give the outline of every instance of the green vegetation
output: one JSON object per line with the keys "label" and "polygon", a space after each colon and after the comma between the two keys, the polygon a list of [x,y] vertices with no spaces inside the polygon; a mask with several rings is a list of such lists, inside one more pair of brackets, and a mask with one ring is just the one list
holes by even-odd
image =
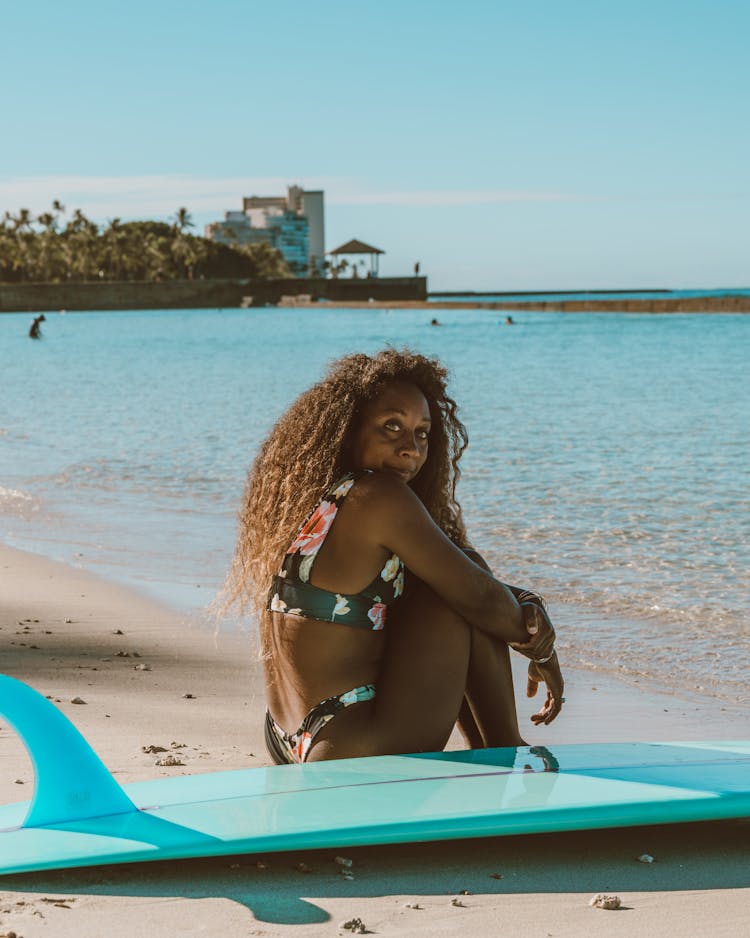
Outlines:
{"label": "green vegetation", "polygon": [[171,223],[152,221],[121,222],[118,217],[101,229],[77,208],[67,220],[62,219],[66,208],[55,200],[51,210],[34,218],[28,209],[21,209],[17,215],[5,213],[0,224],[0,282],[158,281],[200,278],[238,278],[267,279],[288,277],[292,275],[281,253],[266,243],[230,247],[186,232],[194,224],[186,207],[178,209]]}

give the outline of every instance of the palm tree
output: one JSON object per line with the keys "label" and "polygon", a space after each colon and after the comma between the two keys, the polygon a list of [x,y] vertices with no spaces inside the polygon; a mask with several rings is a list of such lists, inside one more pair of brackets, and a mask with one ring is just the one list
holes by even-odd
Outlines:
{"label": "palm tree", "polygon": [[0,222],[0,280],[14,280],[19,266],[18,247],[12,225],[13,221],[10,212],[5,211]]}
{"label": "palm tree", "polygon": [[37,221],[44,230],[34,238],[35,269],[33,278],[49,282],[56,279],[55,274],[58,236],[56,228],[57,224],[57,216],[50,212],[39,214]]}
{"label": "palm tree", "polygon": [[174,222],[178,233],[181,234],[188,228],[194,227],[194,224],[191,215],[186,207],[180,207],[177,211],[174,217]]}
{"label": "palm tree", "polygon": [[13,225],[15,232],[27,230],[31,230],[31,226],[33,218],[29,209],[21,208],[17,216],[14,217],[8,213],[8,218]]}
{"label": "palm tree", "polygon": [[[227,245],[190,234],[186,230],[194,225],[186,208],[178,209],[172,223],[149,221],[122,223],[119,218],[112,219],[102,231],[79,208],[69,215],[61,231],[60,217],[66,208],[56,199],[49,210],[34,218],[29,209],[20,209],[16,215],[6,211],[0,218],[0,281],[87,281],[99,275],[114,279],[160,279],[198,275],[209,277],[251,277],[260,279],[287,277],[293,275],[280,252],[265,242],[251,245]],[[344,270],[348,265],[345,260],[340,266]]]}
{"label": "palm tree", "polygon": [[90,221],[80,209],[76,209],[71,220],[67,224],[64,234],[67,244],[67,273],[68,279],[79,279],[87,281],[92,273],[101,266],[98,262],[99,234],[97,225]]}
{"label": "palm tree", "polygon": [[171,253],[174,264],[175,275],[184,278],[192,276],[192,271],[197,259],[194,251],[190,242],[192,239],[186,235],[186,229],[194,226],[192,219],[186,207],[180,207],[174,217],[174,236],[171,246]]}
{"label": "palm tree", "polygon": [[109,279],[120,280],[122,276],[123,246],[126,240],[126,235],[123,230],[120,217],[109,220],[108,226],[101,237],[101,244],[102,266]]}
{"label": "palm tree", "polygon": [[32,279],[33,259],[33,241],[34,235],[32,227],[33,218],[29,209],[21,208],[16,216],[8,215],[9,222],[12,224],[16,247],[16,256],[13,264],[20,274],[20,280]]}
{"label": "palm tree", "polygon": [[198,258],[192,243],[195,239],[191,237],[178,234],[173,241],[171,245],[171,254],[175,262],[175,270],[177,275],[183,278],[192,279],[192,272]]}

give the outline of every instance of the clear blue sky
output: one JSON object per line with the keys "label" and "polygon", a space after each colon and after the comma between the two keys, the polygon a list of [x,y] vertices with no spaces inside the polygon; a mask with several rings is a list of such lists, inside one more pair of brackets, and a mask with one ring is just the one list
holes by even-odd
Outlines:
{"label": "clear blue sky", "polygon": [[407,274],[418,259],[434,290],[750,287],[750,55],[750,4],[743,0],[620,0],[611,4],[600,0],[380,0],[376,3],[297,0],[121,0],[28,0],[3,4],[0,44],[0,210],[42,212],[54,197],[96,219],[166,218],[184,204],[199,227],[241,204],[242,195],[281,193],[288,182],[326,190],[326,247],[357,237],[385,249],[381,274]]}

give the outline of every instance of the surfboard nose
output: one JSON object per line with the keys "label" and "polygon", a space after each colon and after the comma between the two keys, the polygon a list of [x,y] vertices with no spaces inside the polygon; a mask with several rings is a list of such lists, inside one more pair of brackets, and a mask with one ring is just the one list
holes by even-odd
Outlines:
{"label": "surfboard nose", "polygon": [[96,817],[137,811],[136,807],[78,730],[51,702],[23,682],[6,675],[0,675],[0,713],[15,729],[25,746],[33,763],[35,778],[34,796],[22,827],[38,827]]}

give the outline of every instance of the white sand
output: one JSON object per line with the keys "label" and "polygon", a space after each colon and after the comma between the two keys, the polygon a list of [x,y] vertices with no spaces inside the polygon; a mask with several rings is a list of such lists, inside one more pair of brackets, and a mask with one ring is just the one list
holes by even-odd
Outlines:
{"label": "white sand", "polygon": [[[374,934],[403,935],[604,936],[706,936],[718,931],[740,938],[750,934],[750,821],[739,821],[344,850],[354,861],[352,882],[340,876],[331,851],[128,865],[15,876],[0,880],[0,936],[12,931],[25,938],[128,937],[141,928],[152,938],[180,935],[347,935],[338,924],[358,916]],[[268,764],[262,740],[263,688],[251,638],[213,630],[213,624],[193,622],[147,598],[83,572],[0,546],[0,669],[56,699],[120,781]],[[567,672],[566,711],[552,727],[535,728],[527,721],[534,703],[521,699],[519,709],[530,743],[747,738],[750,728],[746,711],[726,704],[652,692],[589,672]],[[3,803],[28,799],[34,786],[31,763],[17,736],[4,724],[0,728],[0,797]],[[152,743],[168,747],[174,742],[187,744],[179,750],[185,767],[159,768],[141,748]],[[588,899],[598,892],[618,893],[625,909],[612,912],[589,908]],[[516,658],[517,685],[523,687],[524,660]],[[646,852],[656,857],[653,864],[640,864],[635,858]],[[459,907],[450,899],[466,888]],[[302,861],[312,870],[305,874],[294,867]],[[69,703],[77,695],[85,705]]]}

